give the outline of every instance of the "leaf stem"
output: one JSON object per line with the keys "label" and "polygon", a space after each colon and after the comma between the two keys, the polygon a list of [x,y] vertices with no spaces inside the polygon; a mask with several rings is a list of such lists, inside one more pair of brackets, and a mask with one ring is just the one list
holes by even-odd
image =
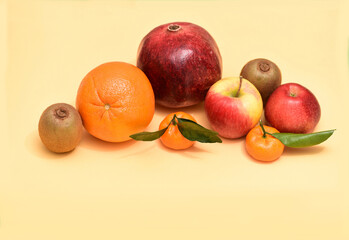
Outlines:
{"label": "leaf stem", "polygon": [[176,115],[175,113],[169,125],[172,123],[175,127],[176,126],[178,122],[177,118],[178,119]]}
{"label": "leaf stem", "polygon": [[266,132],[263,126],[262,121],[259,122],[261,129],[262,127],[263,135],[263,136],[261,137],[266,138],[266,134],[270,134],[271,135],[270,133]]}

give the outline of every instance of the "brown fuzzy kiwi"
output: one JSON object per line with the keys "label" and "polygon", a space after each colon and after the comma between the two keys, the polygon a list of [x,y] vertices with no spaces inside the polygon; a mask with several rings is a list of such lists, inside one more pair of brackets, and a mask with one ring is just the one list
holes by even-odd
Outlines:
{"label": "brown fuzzy kiwi", "polygon": [[58,103],[50,106],[43,112],[40,118],[38,127],[39,135],[43,143],[50,151],[58,153],[62,153],[72,151],[79,143],[81,139],[83,130],[82,121],[80,115],[76,109],[72,106],[68,104],[64,103]]}
{"label": "brown fuzzy kiwi", "polygon": [[282,78],[280,69],[276,64],[269,60],[262,58],[258,58],[248,62],[242,69],[240,75],[244,78],[248,80],[255,85],[255,86],[259,91],[261,95],[263,100],[263,104],[265,105],[268,99],[271,94],[277,87],[281,85]]}

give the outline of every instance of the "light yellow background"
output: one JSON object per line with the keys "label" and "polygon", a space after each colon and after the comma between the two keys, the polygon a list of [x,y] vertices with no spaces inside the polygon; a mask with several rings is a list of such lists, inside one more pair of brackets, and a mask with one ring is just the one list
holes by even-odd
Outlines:
{"label": "light yellow background", "polygon": [[[310,0],[298,1],[88,1],[2,1],[0,3],[0,92],[1,120],[0,195],[0,240],[141,239],[270,239],[342,240],[349,239],[349,201],[348,106],[348,67],[349,1]],[[138,45],[143,37],[154,27],[172,21],[188,21],[200,25],[209,31],[219,46],[223,60],[223,77],[238,76],[242,67],[247,61],[261,56],[277,63],[283,73],[283,82],[297,82],[309,88],[317,97],[322,108],[322,117],[316,130],[337,129],[334,135],[320,146],[297,150],[287,149],[279,160],[270,164],[262,164],[251,159],[244,150],[244,140],[224,140],[222,144],[196,144],[186,151],[177,152],[166,149],[158,142],[130,142],[115,144],[102,142],[85,133],[79,147],[69,154],[57,155],[45,150],[38,137],[37,126],[40,115],[47,106],[57,102],[74,103],[79,82],[93,67],[108,61],[123,61],[135,64]],[[182,110],[193,115],[202,125],[209,127],[202,104]],[[158,107],[148,130],[156,130],[160,121],[173,110]]]}

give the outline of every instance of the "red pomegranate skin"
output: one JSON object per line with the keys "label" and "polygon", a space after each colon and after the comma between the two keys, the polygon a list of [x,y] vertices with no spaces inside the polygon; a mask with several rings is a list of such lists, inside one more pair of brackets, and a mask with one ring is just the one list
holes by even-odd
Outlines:
{"label": "red pomegranate skin", "polygon": [[[176,108],[185,107],[197,104],[205,99],[206,94],[211,85],[212,85],[222,77],[222,59],[217,44],[210,34],[203,28],[197,25],[186,22],[175,22],[161,25],[155,28],[144,37],[139,46],[137,56],[137,65],[148,77],[152,85],[157,103],[166,107]],[[176,30],[176,26],[180,26]]]}

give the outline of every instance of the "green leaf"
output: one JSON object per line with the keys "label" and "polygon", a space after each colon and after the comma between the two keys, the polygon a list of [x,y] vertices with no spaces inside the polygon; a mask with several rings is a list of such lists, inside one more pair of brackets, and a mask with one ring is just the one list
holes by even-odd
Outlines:
{"label": "green leaf", "polygon": [[214,131],[207,129],[200,125],[195,122],[188,119],[181,118],[177,118],[178,120],[178,128],[182,135],[189,140],[194,141],[196,141],[204,143],[216,143],[216,142],[220,143],[223,141],[218,137],[218,133]]}
{"label": "green leaf", "polygon": [[328,139],[333,133],[336,130],[330,130],[326,131],[323,131],[314,133],[306,134],[285,133],[279,133],[269,134],[280,140],[284,145],[289,147],[296,148],[307,147],[316,145],[321,143]]}
{"label": "green leaf", "polygon": [[132,139],[140,141],[152,141],[157,139],[161,137],[166,131],[168,127],[165,128],[155,132],[145,132],[137,133],[129,136],[132,138]]}

